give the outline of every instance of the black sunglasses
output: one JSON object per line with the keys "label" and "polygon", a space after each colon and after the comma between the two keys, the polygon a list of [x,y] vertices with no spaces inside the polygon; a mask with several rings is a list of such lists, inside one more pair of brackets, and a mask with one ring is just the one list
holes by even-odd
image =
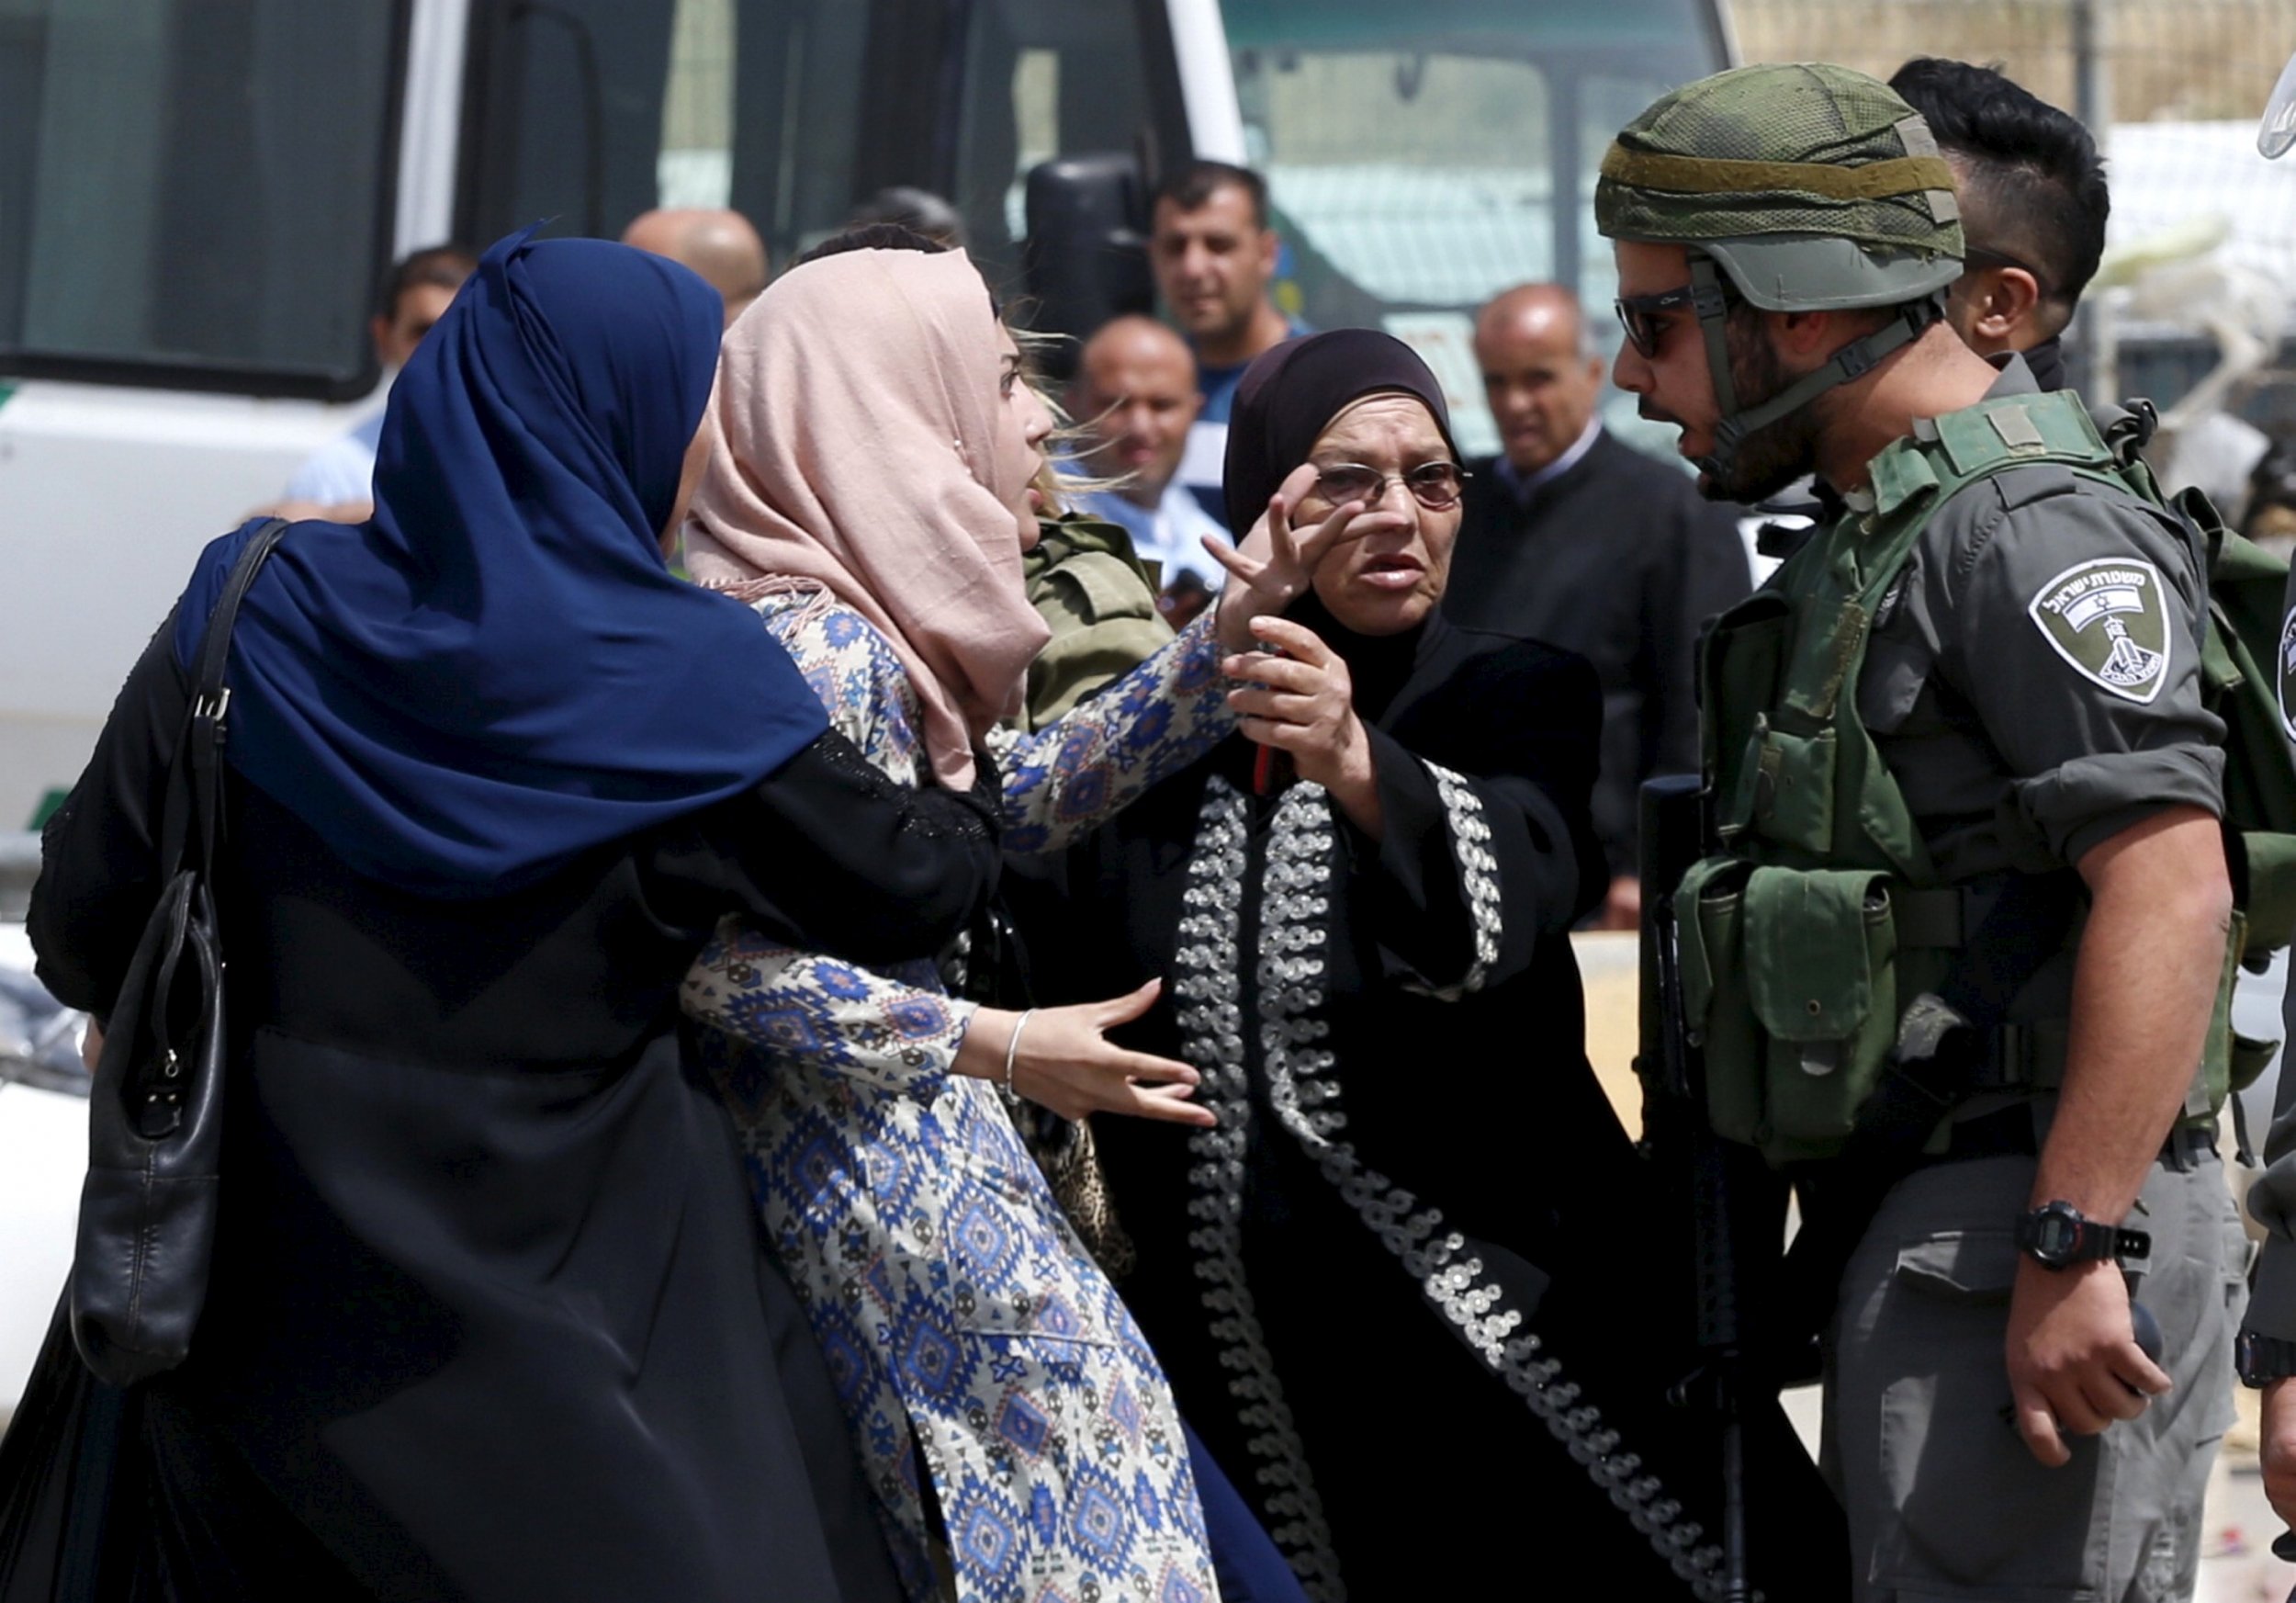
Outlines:
{"label": "black sunglasses", "polygon": [[1615,313],[1628,341],[1644,359],[1655,359],[1663,329],[1662,315],[1694,306],[1695,291],[1692,286],[1686,285],[1663,292],[1636,296],[1620,296],[1614,301]]}

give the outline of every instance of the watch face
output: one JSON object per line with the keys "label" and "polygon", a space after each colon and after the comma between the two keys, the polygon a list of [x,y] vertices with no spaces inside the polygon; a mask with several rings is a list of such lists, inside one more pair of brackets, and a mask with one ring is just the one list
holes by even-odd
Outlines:
{"label": "watch face", "polygon": [[2068,1258],[2077,1245],[2078,1228],[2075,1222],[2059,1214],[2044,1213],[2036,1220],[2035,1237],[2035,1252],[2043,1259],[2062,1260]]}

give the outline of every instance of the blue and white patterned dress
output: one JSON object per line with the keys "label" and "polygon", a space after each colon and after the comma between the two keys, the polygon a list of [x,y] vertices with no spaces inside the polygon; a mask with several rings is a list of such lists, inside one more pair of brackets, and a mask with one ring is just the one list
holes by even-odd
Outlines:
{"label": "blue and white patterned dress", "polygon": [[[917,1470],[921,1459],[945,1524],[958,1598],[972,1600],[1142,1599],[1184,1603],[1217,1597],[1187,1451],[1167,1383],[1132,1318],[1070,1227],[991,1084],[950,1071],[974,1006],[946,996],[929,962],[885,974],[775,945],[729,923],[697,962],[683,988],[686,1011],[706,1025],[703,1055],[741,1131],[752,1186],[772,1249],[808,1309],[913,1597],[937,1596]],[[1055,851],[1232,730],[1209,616],[1095,699],[1034,736],[998,735],[1007,844],[1018,851]],[[756,603],[843,733],[902,784],[925,782],[917,706],[900,661],[871,625],[819,590],[800,589]]]}

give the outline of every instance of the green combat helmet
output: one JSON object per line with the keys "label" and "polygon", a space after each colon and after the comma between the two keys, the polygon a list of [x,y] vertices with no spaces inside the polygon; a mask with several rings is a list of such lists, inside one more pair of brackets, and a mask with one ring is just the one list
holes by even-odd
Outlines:
{"label": "green combat helmet", "polygon": [[[1699,465],[1722,476],[1745,435],[1798,410],[1826,389],[1855,378],[1942,316],[1942,291],[1960,276],[1964,247],[1952,174],[1924,120],[1886,85],[1862,73],[1826,63],[1754,65],[1711,75],[1662,96],[1619,133],[1604,158],[1594,199],[1598,230],[1611,239],[1684,245],[1689,252],[1692,304],[1704,333],[1720,421],[1714,452]],[[1731,378],[1725,329],[1727,306],[1718,274],[1750,304],[1768,311],[1803,311],[1906,306],[1906,314],[1839,351],[1831,361],[1761,405],[1740,412]]]}

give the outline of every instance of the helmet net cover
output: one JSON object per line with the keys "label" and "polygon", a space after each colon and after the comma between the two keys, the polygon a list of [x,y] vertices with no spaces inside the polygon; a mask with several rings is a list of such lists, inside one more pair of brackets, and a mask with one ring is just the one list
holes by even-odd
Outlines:
{"label": "helmet net cover", "polygon": [[1598,231],[1612,238],[1691,243],[1784,233],[1840,237],[1885,251],[1961,259],[1964,246],[1952,176],[1925,125],[1903,99],[1878,79],[1828,62],[1740,67],[1694,82],[1660,97],[1624,129],[1606,155],[1594,199]]}

